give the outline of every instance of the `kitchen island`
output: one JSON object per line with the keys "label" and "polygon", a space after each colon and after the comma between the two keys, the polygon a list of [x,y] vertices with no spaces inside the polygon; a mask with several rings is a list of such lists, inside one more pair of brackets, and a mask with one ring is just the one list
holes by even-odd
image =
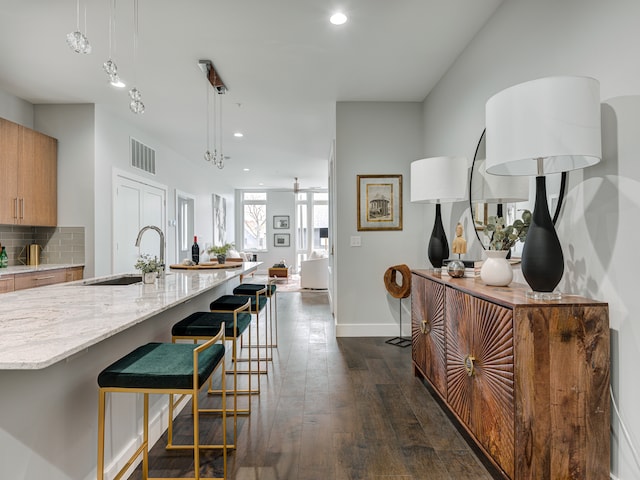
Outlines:
{"label": "kitchen island", "polygon": [[[97,423],[97,375],[105,367],[138,346],[151,341],[170,341],[170,326],[195,311],[208,310],[209,303],[220,295],[229,293],[239,282],[239,278],[257,269],[259,262],[246,262],[240,266],[224,270],[172,271],[154,284],[110,285],[94,285],[96,278],[3,294],[0,303],[0,478],[17,479],[79,480],[96,478]],[[137,445],[141,404],[136,395],[121,395],[108,400],[107,421],[108,434],[116,436],[116,445],[128,445],[127,451],[113,451],[107,446],[107,465],[113,459],[113,470],[119,469],[119,460]],[[157,396],[151,407],[151,435],[157,439],[167,426],[166,396]]]}

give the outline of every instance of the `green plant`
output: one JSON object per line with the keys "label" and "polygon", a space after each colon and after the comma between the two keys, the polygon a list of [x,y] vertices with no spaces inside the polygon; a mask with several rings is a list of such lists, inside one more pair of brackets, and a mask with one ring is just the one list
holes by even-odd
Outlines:
{"label": "green plant", "polygon": [[148,254],[140,255],[134,267],[134,268],[142,273],[150,273],[159,271],[161,267],[161,264],[156,256],[152,257]]}
{"label": "green plant", "polygon": [[491,233],[490,250],[508,250],[514,246],[517,241],[524,242],[526,238],[531,221],[531,211],[524,209],[520,219],[515,220],[512,225],[505,225],[504,217],[490,216],[487,221],[486,230]]}
{"label": "green plant", "polygon": [[234,243],[225,243],[225,244],[218,246],[211,246],[207,251],[207,253],[217,255],[221,255],[221,254],[225,255],[229,252],[228,251],[234,248]]}

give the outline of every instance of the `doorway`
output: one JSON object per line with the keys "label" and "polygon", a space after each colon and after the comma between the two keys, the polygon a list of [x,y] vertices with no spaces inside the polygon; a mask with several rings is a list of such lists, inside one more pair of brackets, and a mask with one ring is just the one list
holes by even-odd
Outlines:
{"label": "doorway", "polygon": [[[123,173],[116,173],[114,182],[113,239],[112,273],[124,273],[134,271],[134,265],[139,255],[144,253],[154,256],[160,256],[160,242],[155,232],[144,234],[139,248],[135,246],[137,235],[141,228],[147,225],[155,225],[166,233],[166,203],[167,187],[157,184],[153,185],[147,180],[133,177]],[[165,263],[169,263],[167,258]]]}
{"label": "doorway", "polygon": [[[176,240],[176,258],[177,264],[186,258],[191,258],[191,248],[193,244],[194,233],[195,203],[195,197],[186,193],[176,190],[176,215],[177,219]],[[201,244],[201,252],[203,247]]]}

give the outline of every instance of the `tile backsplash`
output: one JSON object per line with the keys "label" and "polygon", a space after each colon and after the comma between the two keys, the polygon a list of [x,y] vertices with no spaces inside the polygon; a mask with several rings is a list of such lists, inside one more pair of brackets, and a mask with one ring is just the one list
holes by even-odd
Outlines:
{"label": "tile backsplash", "polygon": [[0,225],[0,244],[6,247],[10,266],[26,264],[25,251],[24,246],[34,243],[41,245],[40,264],[85,264],[85,227],[41,227]]}

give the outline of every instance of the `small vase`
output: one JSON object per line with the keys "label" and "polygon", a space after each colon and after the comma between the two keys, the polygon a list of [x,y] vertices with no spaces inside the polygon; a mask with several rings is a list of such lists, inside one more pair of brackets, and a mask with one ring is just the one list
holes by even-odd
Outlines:
{"label": "small vase", "polygon": [[508,253],[508,250],[487,250],[484,252],[487,260],[484,261],[480,271],[481,280],[487,285],[492,286],[506,286],[511,283],[513,276],[512,268],[506,257]]}
{"label": "small vase", "polygon": [[217,260],[219,264],[225,264],[226,260],[226,255],[224,254],[221,254],[217,255]]}
{"label": "small vase", "polygon": [[147,272],[143,274],[143,283],[147,284],[151,284],[154,283],[157,277],[157,272]]}

